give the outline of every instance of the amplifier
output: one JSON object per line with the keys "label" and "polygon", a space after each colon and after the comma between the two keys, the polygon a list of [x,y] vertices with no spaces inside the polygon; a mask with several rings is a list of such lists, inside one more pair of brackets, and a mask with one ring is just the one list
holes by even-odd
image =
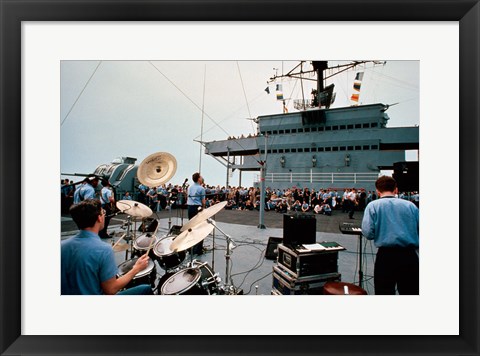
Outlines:
{"label": "amplifier", "polygon": [[292,213],[288,214],[284,214],[283,225],[283,244],[293,246],[304,244],[310,244],[315,243],[316,239],[316,220],[315,216],[311,214],[297,213]]}
{"label": "amplifier", "polygon": [[330,281],[340,281],[342,276],[338,273],[333,273],[320,275],[301,278],[293,278],[291,274],[280,266],[275,266],[273,270],[272,294],[277,295],[316,295],[323,294],[323,286]]}
{"label": "amplifier", "polygon": [[278,245],[278,264],[284,266],[296,278],[308,276],[325,274],[338,272],[338,250],[308,251],[299,251],[284,245]]}

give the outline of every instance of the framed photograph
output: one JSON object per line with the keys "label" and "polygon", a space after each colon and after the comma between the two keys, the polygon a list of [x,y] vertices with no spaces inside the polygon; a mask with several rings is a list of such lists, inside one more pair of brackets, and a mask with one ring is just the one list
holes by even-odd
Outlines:
{"label": "framed photograph", "polygon": [[[478,280],[479,118],[479,36],[480,6],[477,1],[372,1],[368,2],[292,1],[278,3],[238,1],[218,2],[137,2],[44,1],[20,2],[0,0],[2,15],[1,48],[1,213],[0,282],[2,306],[0,317],[0,350],[4,355],[69,354],[182,354],[189,355],[232,354],[313,354],[419,354],[478,355]],[[146,83],[154,75],[173,84],[158,64],[169,66],[171,72],[184,72],[184,83],[171,85],[189,105],[201,102],[188,96],[188,86],[201,86],[203,78],[187,79],[189,68],[182,63],[238,63],[236,68],[248,106],[240,65],[247,62],[268,64],[272,61],[372,59],[417,62],[419,82],[416,94],[420,119],[420,187],[422,202],[420,217],[420,295],[351,297],[250,295],[209,297],[195,296],[100,297],[69,296],[60,294],[60,268],[58,179],[64,164],[59,157],[64,144],[84,155],[103,157],[97,146],[89,148],[80,124],[67,133],[62,127],[83,92],[101,64],[140,63],[136,69]],[[128,139],[107,136],[117,121],[104,123],[85,107],[84,116],[92,115],[86,131],[106,132],[108,144],[128,146]],[[158,141],[173,146],[176,140],[162,139],[175,119],[160,117]],[[82,70],[88,72],[85,83],[70,90],[64,78],[74,78]],[[114,80],[118,72],[101,71],[115,96]],[[411,89],[411,84],[383,75],[393,86]],[[279,169],[288,165],[291,151],[274,152],[284,154],[278,162]],[[363,75],[356,75],[354,89],[359,91]],[[225,81],[224,93],[229,91],[229,79],[223,75],[217,82]],[[110,111],[121,117],[122,111],[111,102]],[[348,146],[333,145],[328,149],[348,151]],[[270,73],[254,72],[254,76],[267,79]],[[377,143],[369,143],[364,150],[378,149]],[[129,96],[147,96],[131,89]],[[314,155],[310,163],[315,167],[320,164]],[[277,84],[274,95],[283,95]],[[69,105],[61,99],[70,94]],[[318,146],[304,152],[319,152]],[[359,101],[357,93],[350,100]],[[84,69],[79,63],[90,63]]]}

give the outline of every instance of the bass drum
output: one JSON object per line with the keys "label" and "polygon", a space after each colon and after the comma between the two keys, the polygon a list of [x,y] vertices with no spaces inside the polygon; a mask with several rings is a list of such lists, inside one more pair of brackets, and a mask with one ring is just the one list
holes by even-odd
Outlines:
{"label": "bass drum", "polygon": [[218,278],[208,264],[194,261],[193,266],[179,271],[165,281],[160,290],[162,295],[209,295],[218,294]]}
{"label": "bass drum", "polygon": [[[149,284],[153,289],[155,285],[156,275],[156,269],[153,260],[149,259],[147,267],[143,270],[137,273],[133,279],[126,285],[125,290],[143,284]],[[130,271],[133,267],[138,259],[139,258],[134,258],[121,263],[118,267],[117,277],[121,277]]]}
{"label": "bass drum", "polygon": [[173,239],[177,236],[167,236],[156,243],[152,250],[156,260],[157,260],[161,268],[167,271],[177,267],[185,260],[186,255],[186,251],[179,251],[175,252],[170,249]]}

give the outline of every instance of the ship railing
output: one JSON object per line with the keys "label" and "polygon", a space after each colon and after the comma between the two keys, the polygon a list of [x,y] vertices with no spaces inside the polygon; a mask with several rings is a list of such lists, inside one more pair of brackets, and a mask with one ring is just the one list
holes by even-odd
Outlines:
{"label": "ship railing", "polygon": [[303,100],[301,99],[297,99],[293,101],[294,108],[297,110],[304,110],[304,109],[313,107],[313,101],[308,99]]}
{"label": "ship railing", "polygon": [[[275,173],[266,173],[265,180],[266,183],[285,182],[294,183],[298,182],[321,183],[371,183],[376,181],[379,177],[379,173],[341,173],[335,172],[329,173],[307,172],[300,173],[296,172],[288,172],[282,173],[279,172]],[[256,175],[256,182],[260,181],[260,176]]]}

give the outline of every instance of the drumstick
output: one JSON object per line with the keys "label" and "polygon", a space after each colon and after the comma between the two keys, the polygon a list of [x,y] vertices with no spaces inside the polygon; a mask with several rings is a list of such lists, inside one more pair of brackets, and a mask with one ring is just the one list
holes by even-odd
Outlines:
{"label": "drumstick", "polygon": [[112,245],[112,249],[119,244],[119,243],[126,235],[126,233],[125,233],[114,243],[116,244]]}
{"label": "drumstick", "polygon": [[152,233],[152,238],[150,242],[149,247],[146,253],[147,257],[148,256],[154,241],[156,240],[155,238],[158,228],[159,224],[158,224],[153,234]]}

